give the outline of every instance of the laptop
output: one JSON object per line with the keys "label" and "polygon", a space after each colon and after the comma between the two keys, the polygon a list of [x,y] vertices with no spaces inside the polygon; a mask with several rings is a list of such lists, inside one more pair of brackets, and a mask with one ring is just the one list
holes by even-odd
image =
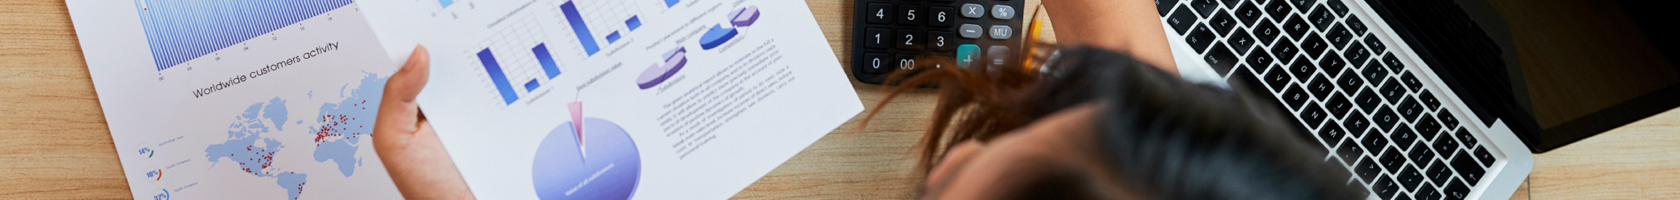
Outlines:
{"label": "laptop", "polygon": [[[1543,152],[1676,106],[1677,83],[1656,83],[1656,89],[1607,107],[1600,106],[1569,121],[1540,123],[1534,116],[1536,95],[1529,95],[1519,66],[1509,36],[1490,37],[1486,32],[1509,33],[1495,13],[1490,21],[1488,12],[1467,12],[1451,0],[1155,0],[1181,75],[1192,81],[1216,83],[1259,96],[1289,114],[1295,128],[1327,150],[1325,162],[1343,165],[1354,175],[1347,184],[1367,189],[1372,199],[1509,199],[1534,167],[1533,153]],[[1491,8],[1483,2],[1474,8]]]}

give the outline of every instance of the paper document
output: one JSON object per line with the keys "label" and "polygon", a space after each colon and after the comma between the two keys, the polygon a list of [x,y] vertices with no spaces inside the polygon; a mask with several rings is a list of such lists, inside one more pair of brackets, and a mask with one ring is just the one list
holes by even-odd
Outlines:
{"label": "paper document", "polygon": [[135,199],[380,199],[401,198],[368,140],[385,81],[415,45],[425,45],[431,51],[431,78],[417,100],[474,194],[481,199],[720,199],[732,196],[861,111],[863,107],[804,1],[758,0],[544,0],[487,1],[451,0],[393,0],[274,2],[217,0],[188,2],[155,0],[118,1],[71,0],[67,3]]}

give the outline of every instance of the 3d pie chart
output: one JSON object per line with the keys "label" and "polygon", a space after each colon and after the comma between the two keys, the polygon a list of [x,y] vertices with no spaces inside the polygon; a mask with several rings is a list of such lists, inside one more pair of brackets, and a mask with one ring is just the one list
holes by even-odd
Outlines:
{"label": "3d pie chart", "polygon": [[637,187],[641,170],[641,161],[636,147],[630,136],[618,124],[602,119],[581,117],[581,103],[571,103],[572,121],[564,123],[552,130],[541,142],[534,159],[532,169],[533,186],[538,197],[545,200],[592,199],[629,199]]}

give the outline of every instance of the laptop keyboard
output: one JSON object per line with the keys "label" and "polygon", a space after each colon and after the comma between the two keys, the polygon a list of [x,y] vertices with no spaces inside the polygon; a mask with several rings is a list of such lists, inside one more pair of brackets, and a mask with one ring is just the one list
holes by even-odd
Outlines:
{"label": "laptop keyboard", "polygon": [[1423,87],[1419,72],[1405,66],[1381,38],[1377,36],[1342,1],[1286,0],[1156,0],[1158,12],[1169,27],[1219,74],[1248,87],[1255,92],[1270,92],[1281,109],[1297,117],[1291,120],[1299,130],[1309,132],[1330,153],[1325,162],[1338,162],[1356,174],[1349,182],[1350,186],[1361,186],[1382,199],[1465,199],[1497,159],[1460,122],[1452,112],[1442,108],[1440,94]]}

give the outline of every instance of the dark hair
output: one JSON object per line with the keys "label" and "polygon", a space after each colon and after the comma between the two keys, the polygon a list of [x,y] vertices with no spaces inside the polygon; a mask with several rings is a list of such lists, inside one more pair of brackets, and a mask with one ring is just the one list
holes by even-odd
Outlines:
{"label": "dark hair", "polygon": [[[1086,103],[1100,103],[1104,105],[1093,121],[1092,133],[1100,140],[1100,153],[1116,177],[1108,177],[1147,196],[1163,199],[1348,199],[1365,198],[1363,193],[1350,187],[1347,168],[1325,162],[1326,151],[1309,143],[1281,120],[1284,115],[1243,92],[1187,82],[1122,53],[1087,47],[1063,49],[1055,56],[1033,55],[1022,66],[1043,66],[1042,70],[1012,66],[967,69],[951,68],[924,68],[888,77],[901,85],[888,96],[888,100],[916,85],[936,83],[940,86],[940,99],[935,110],[933,126],[923,138],[920,168],[926,172],[946,149],[957,142],[972,139],[984,142],[1060,110]],[[1034,181],[1033,185],[1067,185],[1055,179]],[[1029,195],[1078,195],[1030,190]],[[1074,187],[1032,187],[1039,188],[1074,188]]]}

